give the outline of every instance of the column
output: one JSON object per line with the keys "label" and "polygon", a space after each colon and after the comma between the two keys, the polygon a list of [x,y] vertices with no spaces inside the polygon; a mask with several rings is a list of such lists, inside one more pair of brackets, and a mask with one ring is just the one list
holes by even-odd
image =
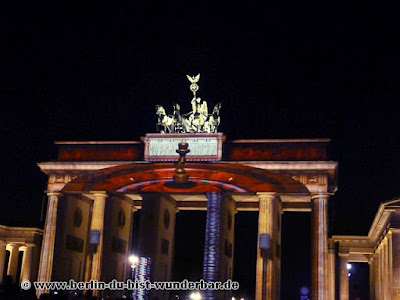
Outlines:
{"label": "column", "polygon": [[[280,298],[280,254],[281,234],[280,230],[281,224],[281,202],[276,193],[258,193],[259,201],[259,208],[258,241],[257,254],[256,277],[256,300],[275,300]],[[270,243],[268,249],[260,249],[260,236],[265,236],[270,238]]]}
{"label": "column", "polygon": [[384,237],[382,244],[383,244],[382,248],[383,252],[383,289],[384,287],[383,299],[390,299],[390,293],[389,289],[390,289],[388,280],[389,280],[388,258],[388,250],[387,237]]}
{"label": "column", "polygon": [[[221,230],[220,226],[221,210],[222,198],[220,193],[207,193],[208,202],[207,203],[207,215],[206,219],[205,240],[204,254],[203,271],[203,279],[206,281],[218,281],[219,261],[220,261],[219,256],[221,255],[220,246],[220,234]],[[217,291],[210,290],[206,290],[204,300],[217,300]]]}
{"label": "column", "polygon": [[[143,273],[143,268],[137,268],[136,278],[141,278],[153,281],[171,281],[172,275],[174,252],[175,235],[176,213],[176,202],[173,198],[166,194],[156,193],[147,193],[142,195],[142,208],[140,214],[139,239],[138,248],[138,256],[143,257],[150,258],[150,278],[145,277],[149,275]],[[146,296],[150,299],[168,300],[170,291],[166,290],[158,290],[152,289]]]}
{"label": "column", "polygon": [[335,257],[336,255],[335,250],[335,246],[334,242],[330,239],[328,246],[328,262],[329,282],[329,291],[328,296],[329,294],[329,299],[335,299]]}
{"label": "column", "polygon": [[11,249],[9,262],[8,266],[7,275],[9,275],[12,277],[14,284],[16,281],[17,270],[18,266],[19,250],[20,245],[16,244],[11,244]]}
{"label": "column", "polygon": [[376,250],[377,257],[376,264],[376,287],[376,292],[375,296],[377,300],[380,300],[382,296],[383,291],[382,290],[382,278],[383,276],[381,270],[382,263],[381,262],[381,257],[382,255],[381,250],[381,246],[379,245]]}
{"label": "column", "polygon": [[385,287],[384,282],[385,284],[384,269],[384,253],[383,242],[381,242],[379,246],[379,275],[380,273],[379,283],[380,287],[379,288],[380,292],[379,299],[381,299],[385,300]]}
{"label": "column", "polygon": [[387,241],[388,241],[387,245],[388,251],[387,250],[388,258],[388,295],[389,299],[392,299],[392,291],[393,271],[393,249],[392,232],[390,229],[387,234]]}
{"label": "column", "polygon": [[379,279],[380,281],[379,264],[379,256],[378,247],[375,251],[374,256],[374,279],[375,277],[374,283],[375,295],[374,293],[375,300],[379,300],[380,290]]}
{"label": "column", "polygon": [[4,273],[4,269],[6,253],[6,244],[5,242],[0,240],[0,284],[4,283],[3,282]]}
{"label": "column", "polygon": [[33,249],[34,245],[27,245],[25,248],[23,256],[21,274],[21,281],[24,280],[31,280],[31,270],[33,254]]}
{"label": "column", "polygon": [[[204,258],[203,271],[203,277],[205,281],[219,281],[223,282],[232,278],[233,267],[234,231],[234,218],[236,211],[235,201],[229,196],[223,196],[219,193],[207,193],[208,202],[207,203],[207,214],[205,236]],[[232,298],[231,291],[218,291],[208,290],[204,292],[204,299],[230,300]]]}
{"label": "column", "polygon": [[328,237],[328,226],[327,222],[328,218],[328,202],[329,194],[318,194],[316,195],[312,195],[311,199],[312,231],[312,299],[317,300],[328,299],[328,283],[327,285],[328,277],[327,270],[328,260],[328,249],[327,245]]}
{"label": "column", "polygon": [[349,298],[349,279],[347,265],[348,263],[349,253],[339,253],[340,263],[340,300],[348,300]]}
{"label": "column", "polygon": [[[46,218],[45,222],[44,233],[42,243],[42,247],[39,266],[38,277],[38,281],[51,281],[53,264],[54,250],[56,231],[57,209],[59,197],[62,195],[59,193],[48,193],[48,202]],[[38,289],[37,292],[38,299],[42,293],[48,293],[48,290],[44,290]]]}
{"label": "column", "polygon": [[368,262],[369,264],[369,294],[370,300],[375,300],[375,266],[374,255],[372,255],[369,260]]}
{"label": "column", "polygon": [[392,284],[391,288],[392,292],[392,300],[400,300],[400,229],[392,229]]}
{"label": "column", "polygon": [[[93,192],[94,200],[93,205],[90,234],[91,244],[96,245],[96,249],[92,260],[91,279],[94,280],[101,281],[101,272],[103,253],[104,224],[104,218],[105,206],[107,194],[104,192]],[[92,295],[97,296],[98,295],[98,291],[94,290]]]}

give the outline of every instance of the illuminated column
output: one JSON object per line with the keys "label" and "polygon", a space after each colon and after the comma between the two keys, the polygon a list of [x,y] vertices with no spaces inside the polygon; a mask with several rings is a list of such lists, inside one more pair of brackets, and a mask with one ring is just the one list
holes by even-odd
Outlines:
{"label": "illuminated column", "polygon": [[[174,253],[176,214],[176,200],[166,194],[156,193],[146,193],[142,195],[142,208],[140,214],[138,253],[139,257],[144,257],[150,261],[150,275],[148,280],[153,281],[168,281],[172,280],[172,269]],[[170,299],[168,290],[154,290],[149,290],[148,299],[153,299],[166,300]]]}
{"label": "illuminated column", "polygon": [[400,229],[392,229],[392,283],[392,287],[391,285],[392,293],[392,299],[395,300],[400,300]]}
{"label": "illuminated column", "polygon": [[382,241],[379,246],[379,270],[380,276],[379,280],[380,288],[380,299],[385,299],[385,295],[384,274],[384,254],[383,241]]}
{"label": "illuminated column", "polygon": [[383,252],[383,289],[384,287],[383,299],[389,299],[390,295],[389,286],[389,279],[388,260],[388,240],[386,236],[385,236],[382,243],[383,244],[382,248]]}
{"label": "illuminated column", "polygon": [[348,262],[349,253],[339,253],[340,261],[340,300],[348,300],[349,298],[349,279],[347,266]]}
{"label": "illuminated column", "polygon": [[[38,275],[38,281],[51,281],[54,252],[54,249],[56,230],[57,211],[58,201],[61,194],[59,193],[48,193],[48,204],[43,238]],[[50,292],[47,290],[37,289],[37,296],[40,297],[40,294]]]}
{"label": "illuminated column", "polygon": [[[220,220],[221,216],[220,213],[222,198],[220,193],[208,193],[207,196],[208,200],[207,205],[207,213],[205,235],[204,261],[203,266],[203,279],[206,281],[217,281],[218,277],[219,261],[219,256],[221,255],[220,246]],[[207,290],[205,293],[205,300],[217,300],[217,291]]]}
{"label": "illuminated column", "polygon": [[2,284],[4,273],[4,269],[6,253],[6,244],[5,242],[0,240],[0,284]]}
{"label": "illuminated column", "polygon": [[328,246],[328,261],[329,281],[329,291],[328,296],[329,294],[329,299],[335,299],[335,245],[334,243],[331,239],[330,242]]}
{"label": "illuminated column", "polygon": [[24,280],[31,280],[30,273],[31,275],[31,270],[33,253],[33,249],[34,245],[27,245],[25,248],[23,256],[21,274],[21,281]]}
{"label": "illuminated column", "polygon": [[389,299],[392,299],[392,292],[393,272],[393,263],[392,238],[392,233],[389,229],[389,231],[387,234],[387,238],[388,244],[387,243],[388,266],[388,295]]}
{"label": "illuminated column", "polygon": [[19,249],[20,245],[15,244],[11,244],[10,247],[11,247],[10,256],[7,273],[7,275],[10,275],[15,283],[17,273],[18,263],[19,253]]}
{"label": "illuminated column", "polygon": [[328,218],[328,202],[329,194],[318,194],[312,196],[311,200],[312,230],[312,299],[317,300],[328,299],[328,276],[327,272],[328,258],[328,226],[327,222]]}
{"label": "illuminated column", "polygon": [[375,300],[379,300],[379,295],[380,291],[379,282],[380,277],[379,270],[379,258],[378,249],[376,249],[374,255],[373,254],[374,262],[374,286],[375,292],[374,297],[375,295]]}
{"label": "illuminated column", "polygon": [[371,256],[368,262],[369,266],[369,290],[370,300],[375,300],[375,265],[374,256]]}
{"label": "illuminated column", "polygon": [[[219,193],[207,193],[208,202],[207,203],[207,213],[205,235],[204,260],[203,269],[203,277],[205,281],[225,281],[232,278],[234,238],[234,216],[236,212],[235,203],[230,197],[224,197]],[[231,291],[223,291],[207,290],[204,295],[206,300],[217,299],[231,299]]]}
{"label": "illuminated column", "polygon": [[[281,224],[281,201],[276,193],[258,193],[259,203],[258,243],[257,252],[256,279],[256,300],[274,300],[280,298],[280,254],[281,234],[280,230]],[[268,237],[270,243],[267,248],[260,244],[260,237]]]}
{"label": "illuminated column", "polygon": [[[94,254],[92,260],[91,279],[101,281],[101,271],[103,255],[103,248],[104,226],[104,217],[105,207],[107,195],[105,192],[93,192],[94,199],[93,206],[91,225],[90,232],[90,236],[92,244],[97,244],[97,246]],[[97,296],[99,291],[93,290],[93,295]]]}
{"label": "illuminated column", "polygon": [[377,274],[376,279],[377,277],[376,283],[377,283],[376,287],[377,287],[376,295],[376,299],[380,300],[382,296],[383,292],[382,287],[382,275],[383,277],[381,266],[382,266],[381,255],[382,257],[381,250],[381,245],[379,245],[376,251],[377,257]]}

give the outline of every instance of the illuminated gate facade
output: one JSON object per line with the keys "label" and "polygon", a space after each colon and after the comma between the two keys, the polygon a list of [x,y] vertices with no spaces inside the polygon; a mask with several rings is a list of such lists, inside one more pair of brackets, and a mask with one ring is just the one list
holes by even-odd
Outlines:
{"label": "illuminated gate facade", "polygon": [[[148,134],[139,141],[129,142],[58,142],[58,157],[55,161],[39,163],[40,169],[48,175],[48,207],[40,263],[38,281],[62,281],[72,279],[79,281],[95,280],[108,282],[114,279],[124,281],[129,278],[130,266],[128,259],[132,236],[133,212],[141,209],[138,255],[150,258],[151,265],[150,280],[155,281],[171,280],[171,274],[174,246],[175,214],[180,210],[207,210],[204,256],[203,279],[207,281],[223,281],[232,278],[234,250],[234,220],[236,211],[259,211],[258,237],[268,237],[269,243],[266,247],[262,240],[257,249],[256,286],[256,299],[279,299],[280,285],[281,214],[286,211],[311,212],[312,224],[312,299],[329,299],[335,288],[330,278],[334,276],[334,267],[330,262],[334,254],[328,247],[327,207],[329,198],[336,190],[337,163],[328,159],[329,139],[293,140],[246,140],[226,141],[223,133],[197,134]],[[179,156],[170,149],[178,149],[179,140],[187,142],[191,151],[185,157],[184,169],[189,179],[189,184],[174,184],[174,177],[177,173],[177,161]],[[230,292],[207,291],[202,295],[206,299],[230,299]],[[152,291],[149,295],[150,299],[169,299],[168,291]],[[95,290],[94,295],[107,295]],[[38,294],[49,291],[39,290]]]}

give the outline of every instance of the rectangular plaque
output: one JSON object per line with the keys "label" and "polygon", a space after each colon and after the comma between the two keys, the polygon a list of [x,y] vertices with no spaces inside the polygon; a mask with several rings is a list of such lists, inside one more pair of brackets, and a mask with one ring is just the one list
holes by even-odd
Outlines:
{"label": "rectangular plaque", "polygon": [[67,233],[66,240],[66,249],[77,252],[82,252],[83,250],[84,240],[81,238],[68,234]]}
{"label": "rectangular plaque", "polygon": [[112,241],[112,247],[111,247],[113,252],[124,254],[126,251],[126,245],[127,245],[126,241],[115,236],[113,236]]}
{"label": "rectangular plaque", "polygon": [[212,133],[208,134],[206,133],[192,134],[194,133],[187,134],[181,133],[183,134],[146,134],[143,140],[145,144],[145,152],[144,159],[148,161],[176,161],[180,157],[176,152],[179,142],[185,141],[189,144],[188,148],[190,151],[186,156],[187,161],[216,161],[221,160],[222,154],[222,146],[225,136],[221,133]]}

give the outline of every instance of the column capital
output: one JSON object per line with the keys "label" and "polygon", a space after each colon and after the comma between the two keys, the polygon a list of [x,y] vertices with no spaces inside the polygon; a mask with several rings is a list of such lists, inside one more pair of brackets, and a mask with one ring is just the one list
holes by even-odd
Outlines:
{"label": "column capital", "polygon": [[311,195],[311,199],[317,199],[322,198],[326,199],[330,197],[332,194],[330,193],[321,192],[317,193],[312,193]]}
{"label": "column capital", "polygon": [[54,196],[58,197],[62,196],[62,193],[57,191],[46,191],[47,196]]}
{"label": "column capital", "polygon": [[374,258],[373,255],[370,255],[368,260],[368,264],[370,265],[374,262]]}
{"label": "column capital", "polygon": [[95,197],[101,197],[106,198],[108,195],[106,191],[90,191],[90,195],[91,194]]}
{"label": "column capital", "polygon": [[35,247],[35,244],[31,243],[26,243],[22,245],[21,245],[19,249],[21,251],[25,251],[29,248],[31,248]]}
{"label": "column capital", "polygon": [[256,195],[257,195],[259,199],[264,199],[271,200],[277,198],[278,198],[278,194],[275,192],[257,192]]}
{"label": "column capital", "polygon": [[7,246],[13,250],[17,248],[20,249],[18,248],[22,245],[15,243],[11,243],[13,242],[7,244]]}

